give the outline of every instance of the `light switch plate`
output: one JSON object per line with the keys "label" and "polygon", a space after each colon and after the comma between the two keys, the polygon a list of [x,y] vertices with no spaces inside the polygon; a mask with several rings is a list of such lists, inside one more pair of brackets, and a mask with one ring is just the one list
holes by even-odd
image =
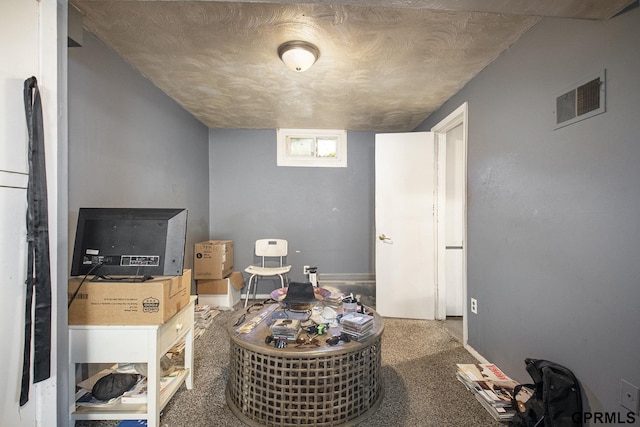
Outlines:
{"label": "light switch plate", "polygon": [[640,391],[638,387],[630,383],[623,379],[621,382],[621,386],[620,405],[637,415],[639,414],[639,407]]}

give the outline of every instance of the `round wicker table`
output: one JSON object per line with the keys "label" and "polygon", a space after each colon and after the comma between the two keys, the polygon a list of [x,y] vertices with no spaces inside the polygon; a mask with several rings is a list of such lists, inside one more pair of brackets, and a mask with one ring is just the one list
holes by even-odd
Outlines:
{"label": "round wicker table", "polygon": [[[284,348],[275,348],[273,344],[265,344],[265,338],[271,334],[267,320],[260,322],[250,333],[238,333],[238,327],[234,326],[241,313],[231,319],[228,329],[230,337],[230,364],[229,377],[226,389],[226,399],[230,408],[239,419],[250,426],[353,426],[370,416],[380,405],[383,395],[383,387],[381,379],[381,338],[384,327],[382,317],[368,308],[374,318],[373,334],[363,341],[341,342],[331,347],[325,342],[330,335],[318,336],[319,346],[290,344]],[[250,320],[256,313],[246,314],[246,321]]]}

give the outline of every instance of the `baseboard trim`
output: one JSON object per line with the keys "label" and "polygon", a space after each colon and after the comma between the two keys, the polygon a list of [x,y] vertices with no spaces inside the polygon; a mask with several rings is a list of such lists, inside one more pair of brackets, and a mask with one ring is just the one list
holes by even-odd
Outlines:
{"label": "baseboard trim", "polygon": [[[271,298],[270,295],[271,294],[258,294],[255,296],[255,300],[257,301],[259,300],[263,300]],[[242,294],[241,295],[241,299],[243,302],[246,297],[246,294],[244,293]]]}
{"label": "baseboard trim", "polygon": [[471,346],[465,343],[464,347],[469,353],[481,363],[486,364],[491,363],[485,358]]}

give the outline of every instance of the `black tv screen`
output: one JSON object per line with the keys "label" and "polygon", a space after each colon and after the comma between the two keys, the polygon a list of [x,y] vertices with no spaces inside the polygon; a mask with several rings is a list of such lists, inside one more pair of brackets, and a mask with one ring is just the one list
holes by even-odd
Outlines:
{"label": "black tv screen", "polygon": [[182,275],[186,240],[187,209],[141,208],[80,208],[78,218],[71,269],[71,276],[91,274],[98,276],[169,276]]}

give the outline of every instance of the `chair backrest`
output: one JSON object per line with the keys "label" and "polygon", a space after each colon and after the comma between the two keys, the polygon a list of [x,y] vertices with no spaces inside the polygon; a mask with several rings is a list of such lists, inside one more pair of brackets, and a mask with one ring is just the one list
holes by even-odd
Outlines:
{"label": "chair backrest", "polygon": [[288,252],[288,244],[287,240],[281,239],[258,239],[255,244],[255,254],[262,258],[262,265],[265,266],[265,258],[276,257],[280,258],[280,266],[284,265],[283,264],[283,257],[287,256]]}

